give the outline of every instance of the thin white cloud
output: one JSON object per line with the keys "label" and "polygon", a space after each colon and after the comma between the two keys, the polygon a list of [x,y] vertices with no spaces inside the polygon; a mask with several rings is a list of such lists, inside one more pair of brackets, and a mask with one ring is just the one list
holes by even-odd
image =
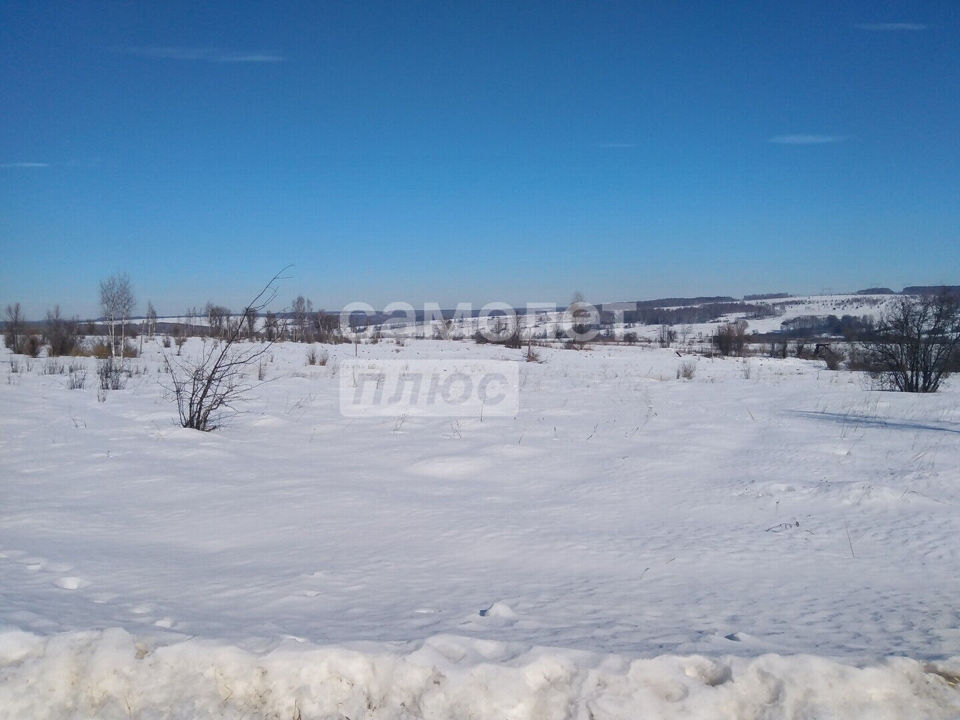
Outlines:
{"label": "thin white cloud", "polygon": [[927,25],[919,23],[899,22],[894,23],[859,23],[854,26],[857,29],[866,31],[881,32],[912,31],[921,31],[927,29]]}
{"label": "thin white cloud", "polygon": [[9,163],[0,163],[0,168],[42,168],[49,167],[49,163],[33,162],[11,162]]}
{"label": "thin white cloud", "polygon": [[810,145],[836,143],[845,141],[847,136],[814,134],[788,134],[772,137],[767,141],[775,144],[798,145]]}
{"label": "thin white cloud", "polygon": [[636,143],[601,143],[597,146],[602,149],[627,149],[636,147]]}
{"label": "thin white cloud", "polygon": [[196,61],[218,63],[277,63],[285,61],[282,56],[265,52],[254,52],[234,51],[217,48],[198,48],[171,46],[165,47],[138,47],[122,48],[120,52],[131,55],[148,58],[165,59],[184,61]]}

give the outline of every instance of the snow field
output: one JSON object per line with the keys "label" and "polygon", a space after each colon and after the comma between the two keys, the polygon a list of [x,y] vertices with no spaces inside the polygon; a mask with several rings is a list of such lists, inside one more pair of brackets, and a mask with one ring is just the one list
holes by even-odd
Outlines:
{"label": "snow field", "polygon": [[[338,409],[338,361],[353,356],[353,346],[332,346],[327,367],[305,365],[306,345],[282,344],[272,348],[266,379],[227,428],[211,435],[182,430],[160,384],[159,347],[150,347],[125,388],[98,402],[94,372],[83,390],[68,390],[62,375],[0,364],[0,633],[0,717],[297,717],[490,717],[957,717],[960,626],[958,569],[960,418],[955,382],[933,397],[873,392],[858,374],[826,371],[820,361],[680,358],[671,350],[607,346],[583,352],[541,349],[542,363],[522,363],[520,412],[515,418],[341,418]],[[524,353],[470,343],[407,340],[360,346],[361,358],[519,359]],[[696,362],[693,379],[676,380],[679,363]]]}

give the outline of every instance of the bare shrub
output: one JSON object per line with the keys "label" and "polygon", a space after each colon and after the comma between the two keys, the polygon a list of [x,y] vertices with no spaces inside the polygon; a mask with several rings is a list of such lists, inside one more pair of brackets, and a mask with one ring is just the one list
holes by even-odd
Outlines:
{"label": "bare shrub", "polygon": [[631,345],[637,343],[638,339],[638,334],[634,331],[629,331],[624,334],[623,338],[626,343]]}
{"label": "bare shrub", "polygon": [[67,388],[72,390],[81,389],[85,387],[87,376],[87,370],[85,365],[81,362],[74,361],[70,363],[68,370],[69,371],[67,383]]}
{"label": "bare shrub", "polygon": [[125,378],[120,364],[112,355],[97,361],[97,371],[99,383],[99,388],[101,391],[118,390],[125,388]]}
{"label": "bare shrub", "polygon": [[839,369],[845,358],[843,353],[832,348],[828,345],[822,345],[815,355],[824,361],[828,370],[835,371]]}
{"label": "bare shrub", "polygon": [[187,337],[186,332],[183,328],[178,328],[177,333],[174,338],[174,342],[177,348],[177,355],[180,356],[182,351],[182,346],[186,343]]}
{"label": "bare shrub", "polygon": [[54,356],[72,355],[79,345],[79,335],[78,322],[76,318],[68,320],[61,317],[59,305],[56,305],[52,311],[48,311],[44,328],[44,333],[48,348],[48,355]]}
{"label": "bare shrub", "polygon": [[[242,333],[243,323],[236,323],[229,327],[224,338],[217,342],[205,342],[198,357],[175,359],[164,353],[164,360],[170,375],[170,390],[176,401],[181,427],[211,432],[221,426],[227,414],[237,412],[236,406],[253,387],[245,381],[245,367],[259,363],[262,371],[262,359],[273,343],[239,349],[237,343]],[[260,312],[276,297],[282,270],[270,280],[243,311],[243,317],[250,311]]]}
{"label": "bare shrub", "polygon": [[513,349],[522,349],[526,344],[525,334],[519,316],[511,317],[496,316],[489,319],[485,328],[478,327],[473,336],[475,344],[494,344]]}
{"label": "bare shrub", "polygon": [[42,374],[47,375],[63,375],[65,371],[64,363],[54,358],[49,358],[42,368]]}
{"label": "bare shrub", "polygon": [[502,341],[502,343],[505,347],[513,349],[519,349],[523,347],[525,343],[523,336],[521,324],[518,317],[510,330],[506,335]]}
{"label": "bare shrub", "polygon": [[99,359],[103,359],[112,356],[112,351],[109,342],[105,342],[100,340],[92,344],[89,350],[89,354],[93,357]]}
{"label": "bare shrub", "polygon": [[454,318],[441,318],[440,318],[435,321],[433,328],[433,339],[438,340],[449,340],[454,338],[455,331]]}
{"label": "bare shrub", "polygon": [[494,322],[492,327],[488,326],[484,329],[478,328],[473,337],[475,344],[482,344],[490,343],[512,349],[521,349],[528,345],[529,340],[528,333],[524,332],[525,329],[518,316],[511,319],[497,316],[493,318]]}
{"label": "bare shrub", "polygon": [[31,358],[36,358],[39,354],[43,346],[42,340],[39,336],[33,335],[29,335],[24,338],[21,349],[21,352]]}
{"label": "bare shrub", "polygon": [[328,363],[329,356],[326,350],[322,348],[318,349],[314,347],[310,347],[307,352],[306,359],[308,365],[315,365],[324,366]]}
{"label": "bare shrub", "polygon": [[739,319],[738,321],[721,325],[717,330],[713,337],[713,343],[721,355],[726,356],[734,355],[739,356],[743,355],[746,342],[746,333],[747,323]]}
{"label": "bare shrub", "polygon": [[171,346],[171,339],[169,335],[164,335],[163,339],[162,340],[162,347],[168,350]]}
{"label": "bare shrub", "polygon": [[681,362],[677,369],[677,379],[684,379],[689,380],[694,378],[696,371],[696,363],[691,360],[686,360]]}

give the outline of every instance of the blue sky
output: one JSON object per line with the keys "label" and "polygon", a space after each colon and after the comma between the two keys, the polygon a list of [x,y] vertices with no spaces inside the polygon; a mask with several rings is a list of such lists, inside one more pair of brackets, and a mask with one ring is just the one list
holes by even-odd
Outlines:
{"label": "blue sky", "polygon": [[0,305],[19,300],[32,318],[58,302],[68,313],[97,314],[97,281],[116,270],[129,272],[143,310],[148,297],[163,314],[212,300],[238,309],[280,266],[295,264],[280,296],[286,303],[300,292],[329,309],[359,299],[380,307],[389,302],[567,301],[576,289],[593,301],[772,291],[810,292],[960,281],[960,2],[665,2],[645,1],[453,2],[156,3],[18,2],[0,3]]}

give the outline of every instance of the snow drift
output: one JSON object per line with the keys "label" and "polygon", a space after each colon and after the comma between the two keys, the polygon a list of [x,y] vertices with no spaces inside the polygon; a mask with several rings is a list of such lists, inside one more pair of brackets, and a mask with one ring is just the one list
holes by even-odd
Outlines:
{"label": "snow drift", "polygon": [[251,653],[234,646],[191,640],[163,645],[114,629],[44,637],[19,631],[0,632],[0,715],[11,718],[306,718],[550,718],[769,718],[956,718],[960,712],[960,657],[934,666],[905,658],[892,658],[863,668],[809,655],[750,657],[662,656],[646,659],[544,648],[519,648],[503,643],[440,635],[409,647],[283,647],[266,654]]}

